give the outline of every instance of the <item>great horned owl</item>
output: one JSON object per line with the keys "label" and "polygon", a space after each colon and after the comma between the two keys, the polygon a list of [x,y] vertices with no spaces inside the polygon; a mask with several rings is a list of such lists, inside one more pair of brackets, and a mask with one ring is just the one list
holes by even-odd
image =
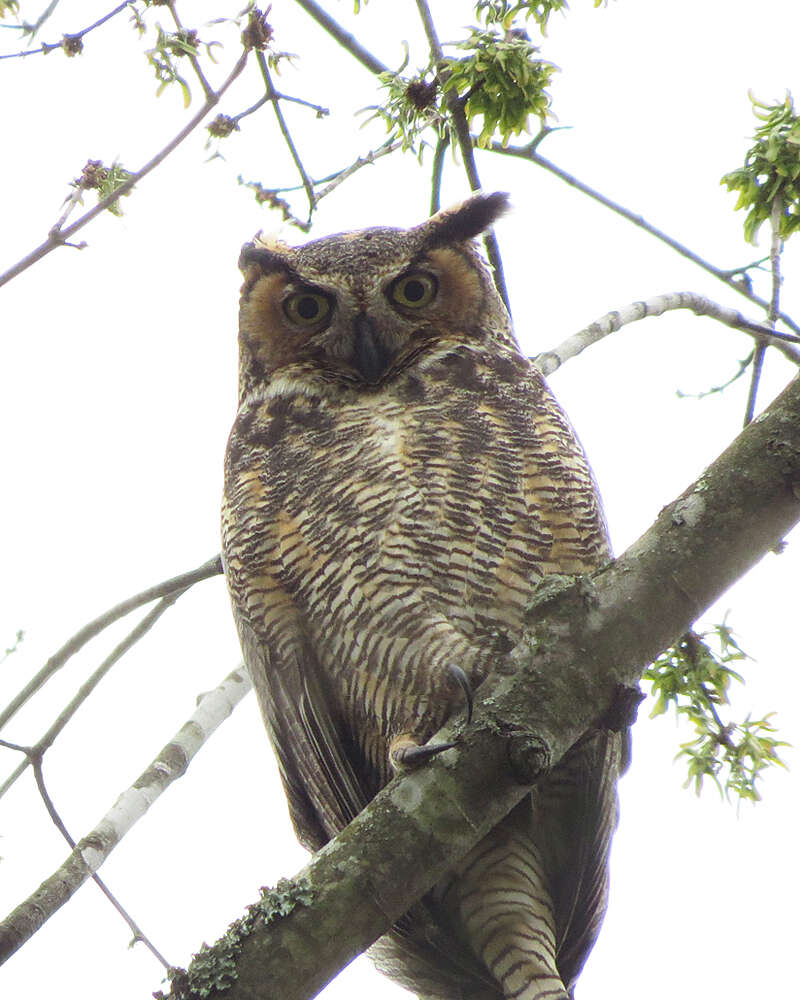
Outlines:
{"label": "great horned owl", "polygon": [[[426,742],[464,702],[447,669],[458,666],[474,689],[520,638],[526,601],[543,575],[591,572],[610,557],[605,525],[594,481],[581,447],[538,370],[518,349],[507,314],[473,240],[508,206],[505,194],[478,196],[411,229],[375,228],[328,237],[294,248],[257,239],[242,251],[239,408],[227,448],[223,521],[224,564],[243,651],[277,756],[295,830],[305,847],[316,851],[347,824],[392,776],[393,766]],[[601,730],[583,739],[551,774],[371,950],[379,968],[427,1000],[566,999],[596,937],[606,904],[608,850],[616,821],[620,736]]]}

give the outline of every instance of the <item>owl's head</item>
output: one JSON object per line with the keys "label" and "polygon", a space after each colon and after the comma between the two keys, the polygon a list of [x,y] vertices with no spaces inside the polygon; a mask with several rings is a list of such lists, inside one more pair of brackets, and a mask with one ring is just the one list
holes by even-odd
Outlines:
{"label": "owl's head", "polygon": [[240,392],[282,375],[294,382],[305,379],[375,388],[413,364],[423,353],[443,346],[511,338],[510,321],[474,241],[508,206],[507,194],[476,195],[455,208],[440,212],[412,229],[374,228],[330,236],[294,248],[257,239],[243,247],[239,263],[244,276],[240,309]]}

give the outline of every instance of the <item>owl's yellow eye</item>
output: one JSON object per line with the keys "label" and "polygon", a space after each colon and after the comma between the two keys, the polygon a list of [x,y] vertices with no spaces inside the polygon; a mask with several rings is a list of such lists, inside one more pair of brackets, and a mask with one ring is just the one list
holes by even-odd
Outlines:
{"label": "owl's yellow eye", "polygon": [[407,308],[414,309],[425,307],[434,299],[438,289],[437,279],[431,274],[422,271],[407,273],[396,279],[391,286],[390,295],[393,302]]}
{"label": "owl's yellow eye", "polygon": [[320,323],[327,318],[331,311],[331,304],[329,299],[323,294],[310,291],[301,291],[291,295],[283,303],[283,310],[289,321],[298,326],[310,327]]}

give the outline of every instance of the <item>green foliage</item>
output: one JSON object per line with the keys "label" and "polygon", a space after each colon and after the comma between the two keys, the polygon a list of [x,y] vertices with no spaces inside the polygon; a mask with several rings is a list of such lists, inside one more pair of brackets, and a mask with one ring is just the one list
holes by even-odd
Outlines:
{"label": "green foliage", "polygon": [[367,120],[379,119],[383,121],[389,134],[389,141],[401,140],[403,151],[412,150],[421,158],[426,142],[420,139],[423,132],[430,127],[438,140],[448,133],[447,111],[441,106],[441,95],[436,77],[428,78],[433,72],[432,62],[415,77],[409,78],[402,75],[408,63],[408,50],[406,46],[406,56],[398,71],[379,74],[378,78],[382,87],[387,91],[384,104],[370,106],[362,110],[374,112]]}
{"label": "green foliage", "polygon": [[759,228],[764,221],[770,219],[776,199],[780,202],[778,233],[785,240],[800,227],[800,119],[795,112],[791,95],[787,92],[785,100],[780,104],[768,105],[758,101],[750,94],[755,116],[764,123],[755,130],[755,143],[746,154],[744,166],[724,175],[721,181],[731,191],[739,191],[739,196],[734,209],[746,209],[748,213],[744,225],[745,239],[755,244]]}
{"label": "green foliage", "polygon": [[[511,2],[511,0],[478,0],[476,7],[476,13],[479,18],[483,18],[487,25],[494,23],[499,24],[506,30],[511,29],[514,19],[520,14],[527,20],[533,18],[543,35],[546,34],[549,17],[554,12],[565,11],[569,8],[566,0],[521,0],[521,2]],[[608,0],[593,0],[595,9]]]}
{"label": "green foliage", "polygon": [[[506,30],[511,29],[514,19],[519,15],[523,15],[526,20],[533,18],[543,34],[545,34],[549,17],[555,11],[567,10],[568,6],[566,0],[523,0],[523,2],[510,2],[510,0],[478,0],[476,7],[476,13],[479,18],[483,18],[487,25],[495,23],[501,25]],[[596,7],[601,0],[595,0]]]}
{"label": "green foliage", "polygon": [[14,16],[19,15],[19,3],[14,0],[0,0],[0,19],[4,19],[6,14],[9,13]]}
{"label": "green foliage", "polygon": [[10,656],[16,652],[24,639],[25,634],[23,630],[19,629],[16,633],[14,641],[10,646],[6,648],[2,656],[0,656],[0,665]]}
{"label": "green foliage", "polygon": [[[87,190],[97,190],[99,202],[110,195],[133,176],[130,172],[115,162],[108,168],[100,160],[89,160],[84,167],[80,177],[72,182],[72,186],[82,191]],[[123,214],[118,201],[114,201],[108,207],[108,211],[117,216],[121,216]],[[82,205],[82,200],[79,196],[78,200]],[[125,192],[126,197],[130,192]]]}
{"label": "green foliage", "polygon": [[455,46],[471,54],[462,59],[447,59],[447,65],[450,72],[444,86],[445,90],[455,90],[464,102],[465,113],[471,126],[477,117],[482,117],[482,128],[477,140],[478,146],[487,147],[498,130],[505,146],[512,136],[527,130],[529,116],[534,115],[543,121],[549,113],[551,99],[546,90],[556,69],[554,65],[536,57],[538,50],[523,33],[508,32],[504,37],[494,31],[472,28],[470,37]]}
{"label": "green foliage", "polygon": [[[551,99],[547,89],[556,70],[554,65],[538,57],[538,49],[521,29],[499,31],[490,26],[496,21],[488,6],[484,12],[487,28],[470,28],[470,37],[452,46],[468,54],[459,58],[448,56],[438,68],[431,62],[412,79],[403,75],[408,62],[408,50],[399,71],[381,74],[379,78],[387,93],[384,104],[363,109],[385,122],[391,140],[400,139],[403,150],[411,149],[421,157],[426,143],[421,137],[427,128],[440,140],[452,131],[451,111],[445,98],[447,91],[456,91],[471,129],[479,122],[478,146],[487,147],[497,131],[505,145],[515,135],[527,130],[530,116],[534,115],[543,121],[549,114]],[[499,4],[496,13],[504,13],[509,22],[518,11],[532,6]],[[552,9],[556,9],[560,0],[553,0]]]}
{"label": "green foliage", "polygon": [[744,683],[743,679],[729,664],[749,658],[737,643],[729,626],[724,622],[699,635],[691,631],[683,636],[679,643],[664,652],[644,673],[644,678],[652,683],[651,693],[656,699],[650,718],[666,713],[671,706],[695,728],[695,738],[682,744],[676,758],[686,759],[688,771],[685,787],[693,783],[698,796],[705,778],[709,777],[729,800],[734,792],[740,800],[758,801],[760,796],[755,783],[769,765],[786,766],[777,753],[779,747],[789,745],[774,738],[775,729],[769,720],[773,713],[755,721],[749,715],[740,723],[722,723],[717,707],[729,705],[729,687],[732,680]]}
{"label": "green foliage", "polygon": [[[258,928],[269,924],[290,913],[299,905],[310,905],[313,895],[306,881],[281,879],[274,890],[262,886],[260,901],[248,906],[245,915],[231,924],[223,936],[211,946],[203,945],[193,957],[188,969],[170,968],[167,973],[170,983],[169,1000],[197,1000],[231,987],[237,978],[236,960],[246,938]],[[162,992],[153,993],[155,1000],[168,1000]]]}
{"label": "green foliage", "polygon": [[177,83],[182,91],[184,107],[187,108],[191,102],[191,90],[186,80],[177,69],[176,59],[189,55],[196,56],[198,52],[197,32],[193,31],[166,32],[158,23],[156,26],[157,34],[155,46],[146,52],[147,59],[154,71],[159,84],[155,96],[160,96],[169,85]]}

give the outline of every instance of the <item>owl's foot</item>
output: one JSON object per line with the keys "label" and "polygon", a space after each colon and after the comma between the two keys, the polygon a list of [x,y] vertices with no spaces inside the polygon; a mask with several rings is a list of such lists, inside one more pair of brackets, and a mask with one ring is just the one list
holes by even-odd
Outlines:
{"label": "owl's foot", "polygon": [[[436,755],[455,746],[454,742],[437,743],[420,745],[410,733],[404,733],[394,738],[390,745],[389,752],[390,763],[395,770],[401,770],[416,766]],[[473,696],[472,689],[469,679],[465,673],[458,665],[451,663],[446,668],[449,675],[460,687],[465,696],[467,711],[467,725],[471,722],[473,710]]]}
{"label": "owl's foot", "polygon": [[469,679],[463,670],[457,665],[452,663],[447,666],[447,670],[451,677],[461,688],[465,696],[467,707],[467,716],[466,725],[471,723],[473,711],[473,696],[472,687]]}
{"label": "owl's foot", "polygon": [[437,743],[420,745],[411,734],[401,734],[392,740],[389,750],[389,759],[394,770],[400,771],[417,766],[436,755],[455,746],[454,742]]}

